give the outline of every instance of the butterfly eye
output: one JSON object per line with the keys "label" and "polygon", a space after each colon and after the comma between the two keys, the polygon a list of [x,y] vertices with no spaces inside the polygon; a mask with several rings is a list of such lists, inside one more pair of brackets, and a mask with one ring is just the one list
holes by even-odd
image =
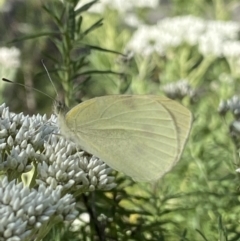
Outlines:
{"label": "butterfly eye", "polygon": [[54,113],[56,114],[63,113],[67,112],[67,108],[64,102],[63,102],[56,100],[54,102]]}

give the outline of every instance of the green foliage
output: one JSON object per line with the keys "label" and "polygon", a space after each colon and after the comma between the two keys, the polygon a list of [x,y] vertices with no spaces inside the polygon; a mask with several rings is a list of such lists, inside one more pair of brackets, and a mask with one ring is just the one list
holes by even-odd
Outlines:
{"label": "green foliage", "polygon": [[178,15],[182,15],[193,14],[197,16],[202,16],[206,14],[207,13],[213,18],[220,20],[228,20],[230,16],[230,12],[235,4],[239,1],[235,0],[186,0],[173,0],[173,10],[174,14]]}

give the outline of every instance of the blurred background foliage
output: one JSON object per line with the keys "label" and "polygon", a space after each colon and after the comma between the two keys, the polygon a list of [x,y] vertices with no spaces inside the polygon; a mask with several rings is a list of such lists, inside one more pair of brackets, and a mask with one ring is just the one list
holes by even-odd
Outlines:
{"label": "blurred background foliage", "polygon": [[[156,184],[134,183],[131,179],[121,174],[116,174],[118,187],[108,192],[96,192],[85,194],[78,200],[80,216],[74,223],[55,227],[44,240],[197,240],[208,240],[231,241],[240,240],[240,229],[239,225],[240,211],[239,175],[236,171],[239,166],[239,120],[240,100],[233,95],[239,95],[240,65],[239,19],[240,7],[240,0],[144,1],[135,2],[131,1],[102,1],[102,6],[98,8],[94,0],[90,5],[84,5],[91,1],[58,0],[44,3],[40,1],[1,0],[0,42],[1,77],[39,89],[55,98],[56,94],[41,63],[42,58],[60,95],[71,107],[83,100],[97,96],[112,94],[146,94],[167,95],[180,101],[192,111],[194,118],[192,132],[181,160],[175,168]],[[32,90],[1,82],[1,101],[7,103],[11,111],[33,114],[52,114],[52,100]]]}

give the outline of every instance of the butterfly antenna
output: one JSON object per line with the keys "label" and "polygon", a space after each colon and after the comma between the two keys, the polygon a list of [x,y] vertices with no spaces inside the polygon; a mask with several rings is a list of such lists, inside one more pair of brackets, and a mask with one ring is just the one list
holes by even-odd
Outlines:
{"label": "butterfly antenna", "polygon": [[56,95],[57,97],[58,95],[58,93],[56,88],[54,84],[48,71],[44,63],[43,58],[41,61],[44,68],[46,72],[53,87],[55,91]]}
{"label": "butterfly antenna", "polygon": [[31,89],[37,91],[37,92],[42,94],[48,97],[54,101],[55,99],[49,95],[35,88],[34,87],[19,83],[11,81],[11,80],[4,78],[2,78],[2,81],[16,85]]}

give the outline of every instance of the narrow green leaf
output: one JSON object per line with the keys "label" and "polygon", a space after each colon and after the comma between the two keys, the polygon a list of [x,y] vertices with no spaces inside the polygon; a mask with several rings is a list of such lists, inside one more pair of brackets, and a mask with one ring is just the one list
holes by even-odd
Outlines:
{"label": "narrow green leaf", "polygon": [[205,241],[209,241],[208,240],[205,236],[200,230],[196,229],[196,230],[201,236]]}
{"label": "narrow green leaf", "polygon": [[12,40],[8,42],[7,43],[7,44],[11,44],[17,42],[26,40],[33,39],[46,36],[50,37],[50,36],[54,35],[61,34],[61,33],[57,31],[55,32],[48,32],[36,33],[29,35],[17,38],[17,39]]}
{"label": "narrow green leaf", "polygon": [[89,8],[97,2],[100,0],[95,0],[93,1],[88,3],[82,6],[81,8],[77,9],[76,14],[76,16],[82,13],[83,12],[87,11]]}
{"label": "narrow green leaf", "polygon": [[77,21],[76,26],[76,32],[79,33],[80,33],[81,29],[82,21],[83,20],[82,16],[80,16]]}
{"label": "narrow green leaf", "polygon": [[120,55],[125,57],[128,55],[125,55],[117,51],[112,50],[103,48],[97,46],[91,45],[85,45],[92,49],[104,52],[112,53]]}
{"label": "narrow green leaf", "polygon": [[87,35],[88,34],[94,30],[102,26],[104,24],[102,23],[103,19],[101,19],[99,20],[86,30],[83,32],[83,35]]}
{"label": "narrow green leaf", "polygon": [[122,75],[123,73],[116,72],[109,70],[101,70],[103,71],[99,70],[91,70],[87,71],[84,72],[78,73],[76,75],[75,74],[73,78],[77,78],[77,77],[85,75],[100,74],[111,74],[118,75]]}
{"label": "narrow green leaf", "polygon": [[221,215],[219,215],[218,222],[219,236],[219,241],[228,241],[228,240],[225,228],[223,224]]}
{"label": "narrow green leaf", "polygon": [[47,58],[54,62],[54,63],[58,63],[59,61],[59,59],[54,58],[52,54],[44,53],[43,55]]}
{"label": "narrow green leaf", "polygon": [[43,5],[43,9],[48,13],[57,25],[60,26],[61,24],[61,22],[57,15],[49,8],[45,5]]}

